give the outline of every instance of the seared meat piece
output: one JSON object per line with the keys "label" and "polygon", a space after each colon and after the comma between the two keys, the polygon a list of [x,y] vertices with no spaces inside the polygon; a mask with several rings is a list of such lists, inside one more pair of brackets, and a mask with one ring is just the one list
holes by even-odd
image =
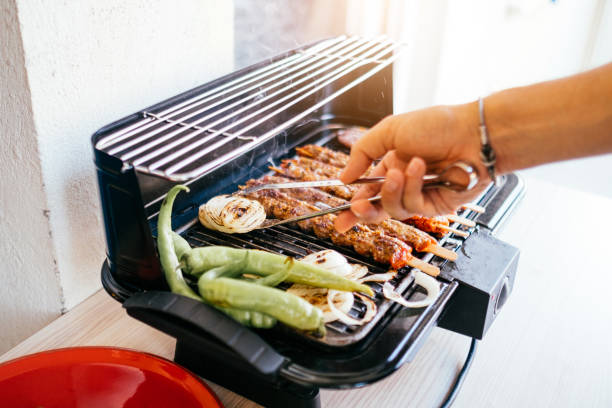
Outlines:
{"label": "seared meat piece", "polygon": [[348,162],[349,155],[321,146],[311,144],[296,148],[298,155],[309,158],[314,159],[327,164],[340,168],[344,168]]}
{"label": "seared meat piece", "polygon": [[[366,226],[358,225],[344,233],[337,232],[333,226],[335,215],[330,214],[298,222],[301,229],[308,231],[312,230],[318,237],[331,239],[335,244],[342,246],[352,246],[360,255],[370,256],[378,262],[388,264],[395,269],[408,265],[412,256],[410,255],[411,249],[408,245],[394,238],[373,231]],[[281,219],[285,219],[309,213],[317,210],[317,208],[287,195],[277,190],[262,190],[248,195],[247,197],[259,201],[266,209],[267,213]],[[247,186],[254,185],[250,181]]]}
{"label": "seared meat piece", "polygon": [[368,129],[363,127],[352,127],[338,131],[337,136],[338,140],[344,145],[350,148],[362,137],[364,136]]}
{"label": "seared meat piece", "polygon": [[[427,252],[428,247],[437,245],[437,241],[421,231],[414,233],[414,227],[407,225],[403,222],[391,219],[388,219],[376,225],[368,225],[369,228],[374,230],[381,229],[384,233],[395,237],[414,247],[418,251],[422,251]],[[318,189],[312,188],[293,188],[284,190],[285,194],[303,201],[309,204],[314,205],[319,202],[329,206],[334,207],[346,204],[348,201],[331,195]],[[428,218],[416,216],[409,219],[408,223],[412,225],[413,220],[419,223],[419,230],[436,233],[442,231],[442,235],[446,232],[439,229],[436,223],[442,224],[444,219],[448,223],[445,217]],[[291,180],[282,177],[274,176],[265,176],[262,180],[261,184],[290,182]]]}
{"label": "seared meat piece", "polygon": [[[365,256],[370,256],[378,262],[390,264],[395,269],[407,265],[418,268],[427,273],[436,276],[439,272],[438,268],[410,255],[412,249],[409,245],[392,235],[385,233],[385,229],[378,225],[368,226],[358,224],[345,233],[339,233],[333,226],[335,215],[330,214],[298,222],[299,227],[306,231],[312,230],[319,238],[328,238],[337,245],[351,247],[358,253]],[[284,219],[316,211],[318,208],[311,205],[311,202],[318,202],[317,198],[331,202],[330,200],[342,200],[315,189],[289,189],[284,192],[277,190],[261,190],[247,196],[259,201],[270,214],[280,219]],[[247,187],[270,183],[283,182],[287,179],[271,176],[267,176],[260,180],[251,180],[247,181]],[[300,201],[300,197],[306,199]]]}
{"label": "seared meat piece", "polygon": [[447,217],[442,216],[430,217],[418,216],[413,216],[403,221],[423,231],[429,232],[441,237],[448,233],[448,229],[443,227],[449,227],[450,223]]}
{"label": "seared meat piece", "polygon": [[[273,168],[272,169],[291,178],[306,181],[336,178],[341,170],[330,165],[306,158],[302,157],[296,159],[283,161],[283,165],[281,169]],[[410,225],[404,224],[400,222],[390,222],[388,226],[391,230],[393,235],[410,245],[418,251],[423,252],[430,252],[450,260],[455,260],[457,257],[456,253],[439,246],[436,240],[428,234]],[[333,187],[323,187],[320,189],[343,199],[350,200],[358,188],[357,186],[335,186]]]}

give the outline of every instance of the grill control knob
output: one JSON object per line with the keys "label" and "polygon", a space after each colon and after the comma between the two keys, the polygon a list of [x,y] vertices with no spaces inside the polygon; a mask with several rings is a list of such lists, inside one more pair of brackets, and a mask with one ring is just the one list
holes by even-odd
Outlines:
{"label": "grill control knob", "polygon": [[509,280],[508,276],[505,276],[504,280],[498,293],[494,308],[494,314],[497,314],[498,312],[503,306],[507,300],[510,291]]}

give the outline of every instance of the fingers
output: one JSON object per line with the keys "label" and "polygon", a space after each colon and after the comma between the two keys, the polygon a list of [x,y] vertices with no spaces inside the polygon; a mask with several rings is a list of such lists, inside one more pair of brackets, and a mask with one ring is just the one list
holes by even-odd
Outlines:
{"label": "fingers", "polygon": [[382,197],[381,202],[383,209],[392,217],[396,219],[406,219],[413,215],[407,212],[402,203],[405,180],[404,173],[398,169],[390,169],[386,175],[386,180],[382,187],[381,192]]}
{"label": "fingers", "polygon": [[361,176],[365,172],[372,162],[374,160],[367,153],[359,149],[354,146],[351,150],[351,153],[347,164],[342,174],[341,173],[340,179],[343,183],[348,184],[352,182]]}
{"label": "fingers", "polygon": [[350,211],[344,211],[339,214],[336,218],[334,222],[334,227],[338,232],[343,233],[347,231],[360,221],[358,218],[353,212],[349,210]]}
{"label": "fingers", "polygon": [[353,202],[351,206],[351,211],[358,217],[361,222],[368,224],[375,224],[379,223],[385,219],[388,218],[388,214],[379,206],[375,205],[366,199],[361,199]]}
{"label": "fingers", "polygon": [[381,192],[381,203],[385,212],[395,219],[406,219],[415,214],[420,214],[424,213],[426,201],[422,191],[423,183],[423,177],[426,171],[426,163],[420,158],[415,157],[411,159],[403,171],[399,168],[391,168],[386,174],[386,181],[382,187]]}
{"label": "fingers", "polygon": [[[406,219],[415,214],[426,216],[431,216],[450,213],[462,203],[471,201],[475,197],[486,187],[486,182],[478,185],[475,189],[468,192],[462,193],[440,189],[427,190],[423,191],[423,177],[426,172],[426,163],[420,158],[415,157],[411,159],[404,169],[394,167],[386,171],[386,180],[380,189],[381,201],[379,205],[375,205],[369,202],[364,198],[371,196],[366,188],[360,190],[361,198],[354,199],[350,211],[343,212],[336,218],[335,227],[340,232],[345,232],[357,223],[378,223],[389,216],[401,220]],[[384,159],[376,173],[385,171]]]}
{"label": "fingers", "polygon": [[[367,223],[378,223],[385,219],[389,216],[380,203],[372,203],[366,200],[366,199],[379,194],[384,186],[387,182],[382,185],[378,184],[367,184],[360,188],[353,198],[352,203],[351,210],[356,217],[362,222]],[[402,168],[406,165],[397,159],[394,151],[389,151],[372,171],[369,175],[372,177],[387,176],[389,169],[393,169],[398,167]]]}
{"label": "fingers", "polygon": [[[358,199],[367,198],[377,195],[380,191],[381,187],[381,184],[374,183],[372,184],[366,184],[362,185],[358,191],[354,194],[352,201],[354,201]],[[375,166],[373,170],[369,173],[368,177],[378,177],[385,176],[387,171],[387,161],[383,160]]]}
{"label": "fingers", "polygon": [[353,145],[348,163],[340,178],[342,182],[349,183],[358,178],[365,172],[373,160],[380,158],[388,151],[394,149],[390,144],[390,138],[388,136],[390,119],[384,119],[375,126],[365,135]]}
{"label": "fingers", "polygon": [[423,185],[423,180],[426,170],[426,165],[423,159],[414,156],[410,161],[404,172],[404,177],[405,181],[403,190],[402,201],[402,206],[405,212],[409,214],[409,216],[415,214],[423,214],[425,205],[425,199],[422,191]]}
{"label": "fingers", "polygon": [[334,222],[334,226],[338,232],[346,232],[357,223],[374,224],[379,223],[388,217],[388,214],[381,208],[373,204],[366,199],[358,199],[352,202],[351,209],[350,211],[345,211],[339,214]]}
{"label": "fingers", "polygon": [[[352,227],[359,222],[376,222],[381,221],[388,216],[382,210],[364,199],[375,196],[380,192],[381,184],[365,184],[353,195],[351,210],[340,213],[336,218],[334,225],[336,230],[342,233],[347,231]],[[369,176],[372,177],[384,176],[387,170],[384,159],[373,169]]]}
{"label": "fingers", "polygon": [[[423,177],[426,171],[426,163],[420,158],[412,158],[407,166],[402,167],[393,152],[389,152],[373,171],[373,175],[385,175],[386,180],[382,187],[367,185],[361,188],[353,200],[351,210],[340,214],[335,220],[335,228],[340,232],[345,232],[358,222],[375,224],[380,222],[389,216],[396,219],[406,219],[415,214],[421,214],[431,211],[425,207],[431,207],[431,203],[426,200],[422,191],[423,183]],[[380,205],[375,205],[364,199],[377,193],[379,188],[382,197]]]}

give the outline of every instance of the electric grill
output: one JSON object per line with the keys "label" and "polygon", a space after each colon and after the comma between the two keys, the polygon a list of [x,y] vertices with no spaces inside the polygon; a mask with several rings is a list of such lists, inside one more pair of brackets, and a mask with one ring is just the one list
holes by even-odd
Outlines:
{"label": "electric grill", "polygon": [[[387,268],[350,250],[286,225],[235,236],[203,229],[196,220],[199,205],[215,195],[234,192],[244,181],[269,173],[268,166],[295,154],[295,147],[311,142],[343,150],[336,138],[338,132],[353,126],[369,127],[393,112],[393,63],[400,54],[402,46],[387,40],[338,37],[299,48],[226,76],[145,109],[101,129],[92,136],[107,240],[107,256],[101,272],[104,289],[125,307],[128,314],[177,338],[175,361],[198,374],[266,406],[319,407],[318,388],[355,388],[384,378],[412,358],[435,325],[481,339],[512,290],[519,251],[492,236],[523,193],[523,185],[516,175],[503,176],[474,202],[486,208],[484,215],[465,209],[460,215],[478,223],[474,229],[455,224],[471,234],[466,239],[449,233],[439,243],[460,253],[456,262],[448,262],[431,254],[415,254],[440,268],[440,295],[434,303],[423,309],[406,309],[384,298],[379,284],[369,283],[376,293],[377,315],[365,326],[351,327],[336,321],[327,325],[327,336],[319,338],[278,325],[270,330],[255,330],[243,327],[212,307],[168,292],[157,256],[155,241],[157,214],[166,192],[177,182],[189,185],[191,193],[178,195],[174,206],[173,225],[193,246],[218,245],[261,249],[297,257],[330,247],[342,253],[353,263],[365,264],[373,274],[385,272]],[[418,300],[425,295],[414,283],[409,268],[401,269],[392,283],[409,300]],[[357,298],[351,314],[357,318],[364,313],[364,306]]]}

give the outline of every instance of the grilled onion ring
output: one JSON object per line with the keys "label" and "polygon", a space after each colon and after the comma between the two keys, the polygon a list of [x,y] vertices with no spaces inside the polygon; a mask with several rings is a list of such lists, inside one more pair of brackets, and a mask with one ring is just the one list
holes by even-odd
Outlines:
{"label": "grilled onion ring", "polygon": [[440,284],[432,277],[420,271],[414,271],[415,284],[424,288],[427,292],[426,298],[418,301],[408,301],[399,293],[395,291],[395,289],[389,282],[385,282],[383,286],[383,295],[388,299],[396,302],[408,308],[419,308],[426,307],[433,303],[438,298],[440,291]]}
{"label": "grilled onion ring", "polygon": [[228,195],[222,195],[211,198],[206,204],[199,206],[199,221],[207,228],[227,233],[246,233],[260,226],[266,218],[266,213],[264,208],[259,202],[238,196]]}

